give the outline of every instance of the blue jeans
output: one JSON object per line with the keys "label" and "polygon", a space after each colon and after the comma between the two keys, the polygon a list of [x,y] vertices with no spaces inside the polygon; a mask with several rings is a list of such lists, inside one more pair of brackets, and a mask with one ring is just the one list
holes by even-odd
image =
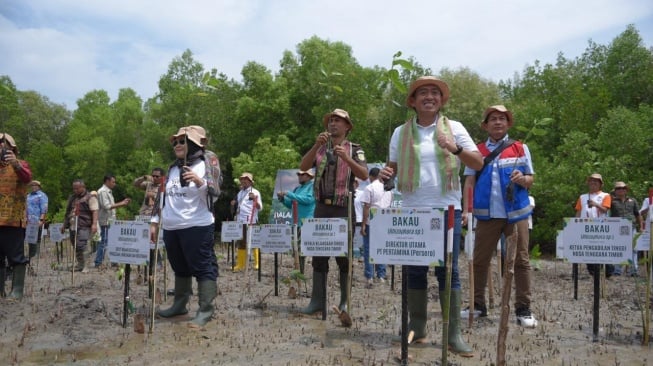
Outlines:
{"label": "blue jeans", "polygon": [[[453,243],[452,256],[452,266],[451,289],[461,289],[458,268],[458,260],[460,249],[460,242],[462,227],[461,210],[455,210]],[[428,289],[428,284],[427,277],[429,266],[407,266],[408,278],[408,289]],[[445,291],[446,283],[446,267],[443,266],[439,267],[435,267],[435,274],[438,280],[439,291]],[[448,216],[445,211],[444,223],[445,221],[444,242],[446,243],[448,223]],[[447,245],[444,245],[444,257],[447,257],[446,249]]]}
{"label": "blue jeans", "polygon": [[374,265],[369,262],[370,252],[369,225],[366,231],[366,235],[363,235],[363,245],[364,267],[364,275],[366,279],[372,279],[374,276],[374,272],[376,269],[376,277],[385,279],[386,275],[386,264],[378,264]]}
{"label": "blue jeans", "polygon": [[103,262],[104,260],[104,256],[108,241],[108,235],[109,225],[105,226],[101,226],[101,231],[100,233],[101,237],[97,250],[95,261],[95,267],[99,267]]}

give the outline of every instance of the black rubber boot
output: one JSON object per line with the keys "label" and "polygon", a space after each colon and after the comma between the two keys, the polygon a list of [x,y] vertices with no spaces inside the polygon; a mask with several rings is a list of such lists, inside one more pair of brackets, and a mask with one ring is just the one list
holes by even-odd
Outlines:
{"label": "black rubber boot", "polygon": [[339,310],[342,311],[348,311],[347,307],[348,299],[348,290],[347,292],[348,281],[349,275],[348,277],[348,272],[340,272],[339,282],[340,284],[340,292],[341,296],[339,306]]}
{"label": "black rubber boot", "polygon": [[315,272],[314,270],[312,280],[313,284],[312,291],[311,300],[308,306],[300,311],[304,314],[311,315],[326,309],[321,309],[324,302],[325,291],[324,284],[327,273],[325,272]]}
{"label": "black rubber boot", "polygon": [[160,316],[165,318],[174,316],[187,314],[188,312],[187,304],[188,304],[191,295],[192,283],[192,277],[181,277],[175,276],[175,291],[173,304],[170,308],[163,310],[158,310],[157,313]]}

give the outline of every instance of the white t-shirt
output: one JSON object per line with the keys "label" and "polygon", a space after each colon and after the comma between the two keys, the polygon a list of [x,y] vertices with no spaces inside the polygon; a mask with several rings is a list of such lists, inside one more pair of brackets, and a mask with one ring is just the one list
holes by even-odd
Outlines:
{"label": "white t-shirt", "polygon": [[[428,207],[445,208],[450,205],[454,205],[455,209],[461,209],[461,201],[462,197],[461,190],[452,191],[448,191],[443,195],[441,186],[443,179],[439,175],[439,171],[437,158],[435,154],[435,148],[439,148],[434,140],[434,135],[436,132],[436,126],[435,121],[431,125],[424,127],[418,125],[420,149],[420,185],[412,192],[402,192],[402,206],[407,207]],[[462,146],[464,150],[471,151],[478,151],[478,149],[467,131],[460,122],[449,120],[451,128],[456,144]],[[398,159],[400,134],[401,130],[404,125],[395,128],[390,141],[389,154],[389,161],[396,163]],[[454,179],[459,179],[459,170],[457,170]],[[457,158],[458,165],[460,168],[460,160]]]}
{"label": "white t-shirt", "polygon": [[[251,223],[258,223],[258,212],[263,209],[263,206],[260,193],[258,190],[250,186],[250,187],[242,190],[237,194],[237,198],[238,212],[237,221],[248,224]],[[256,199],[258,203],[260,208],[255,211],[252,218],[252,212],[254,205],[254,200],[249,200],[249,194],[250,192],[256,195]]]}
{"label": "white t-shirt", "polygon": [[[214,219],[213,215],[208,208],[208,190],[205,178],[200,188],[193,182],[189,182],[186,187],[181,187],[179,176],[180,171],[178,166],[173,166],[169,172],[169,178],[166,183],[166,189],[165,202],[162,213],[163,219],[163,229],[168,230],[176,230],[199,226],[206,226],[214,223]],[[202,160],[198,160],[191,166],[192,171],[200,177],[205,177],[205,165]],[[154,217],[152,221],[156,221]]]}
{"label": "white t-shirt", "polygon": [[383,185],[379,179],[376,179],[370,184],[366,186],[361,196],[360,201],[366,204],[370,204],[370,207],[381,208],[386,208],[390,206],[392,199],[392,192],[388,191],[385,191]]}

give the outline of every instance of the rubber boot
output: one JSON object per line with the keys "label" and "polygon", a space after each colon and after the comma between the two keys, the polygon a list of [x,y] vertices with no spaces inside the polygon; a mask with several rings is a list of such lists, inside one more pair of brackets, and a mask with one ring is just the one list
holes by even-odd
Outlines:
{"label": "rubber boot", "polygon": [[199,307],[194,318],[189,325],[191,328],[203,327],[211,318],[215,310],[213,301],[217,295],[217,285],[216,281],[207,280],[198,283],[198,297]]}
{"label": "rubber boot", "polygon": [[24,284],[26,271],[26,266],[27,265],[23,264],[13,266],[12,290],[12,291],[7,298],[18,300],[22,299],[23,295]]}
{"label": "rubber boot", "polygon": [[313,271],[313,278],[312,280],[313,284],[312,291],[311,300],[308,306],[300,311],[304,314],[311,315],[316,313],[322,311],[322,304],[324,303],[325,295],[324,281],[326,277],[327,273],[325,272],[317,272]]}
{"label": "rubber boot", "polygon": [[304,256],[300,256],[299,259],[300,273],[304,274],[305,266],[305,261],[306,257]]}
{"label": "rubber boot", "polygon": [[254,262],[253,268],[256,270],[260,269],[259,268],[260,250],[258,249],[254,249],[252,250]]}
{"label": "rubber boot", "polygon": [[165,318],[179,315],[183,315],[188,313],[187,305],[189,301],[191,295],[192,285],[192,277],[183,277],[175,276],[175,282],[174,299],[173,304],[170,308],[163,310],[159,309],[157,312],[158,315]]}
{"label": "rubber boot", "polygon": [[238,249],[237,258],[236,260],[237,262],[233,269],[233,272],[239,272],[245,269],[245,266],[247,258],[247,250],[245,249]]}
{"label": "rubber boot", "polygon": [[29,254],[28,254],[30,259],[31,258],[35,257],[38,252],[39,246],[38,242],[37,244],[28,244]]}
{"label": "rubber boot", "polygon": [[348,311],[347,307],[348,299],[348,290],[347,292],[348,281],[349,275],[348,277],[348,272],[340,272],[339,282],[340,284],[340,291],[341,297],[339,305],[339,310],[342,311]]}
{"label": "rubber boot", "polygon": [[6,269],[5,267],[1,267],[0,270],[0,297],[4,298],[6,295],[5,289],[6,273]]}
{"label": "rubber boot", "polygon": [[413,331],[414,333],[411,343],[427,343],[427,337],[426,327],[427,321],[427,289],[408,289],[407,294],[409,321],[408,327],[409,331]]}
{"label": "rubber boot", "polygon": [[[460,324],[461,320],[460,316],[461,310],[461,293],[459,289],[452,289],[450,297],[449,322],[448,335],[448,347],[452,352],[464,357],[474,357],[473,351],[470,346],[468,346],[462,338]],[[439,292],[441,308],[444,309],[444,292]]]}
{"label": "rubber boot", "polygon": [[84,250],[77,250],[76,253],[76,260],[75,271],[78,272],[85,272],[85,264],[86,260]]}

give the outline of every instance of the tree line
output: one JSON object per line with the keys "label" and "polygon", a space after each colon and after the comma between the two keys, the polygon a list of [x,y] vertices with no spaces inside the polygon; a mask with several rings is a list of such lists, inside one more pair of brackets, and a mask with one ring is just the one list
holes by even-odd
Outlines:
{"label": "tree line", "polygon": [[412,114],[404,105],[406,85],[419,76],[430,74],[445,80],[451,88],[451,97],[443,112],[449,117],[462,122],[478,143],[487,137],[480,127],[482,111],[490,105],[503,104],[514,112],[515,125],[509,132],[512,138],[525,140],[531,150],[536,173],[532,194],[536,199],[532,241],[551,254],[555,249],[556,230],[561,228],[562,218],[574,215],[573,205],[578,196],[586,191],[585,178],[593,172],[602,173],[605,182],[604,191],[610,191],[615,180],[625,181],[631,189],[630,194],[641,203],[653,181],[649,176],[653,158],[648,148],[653,145],[653,48],[646,48],[635,26],[630,25],[606,46],[590,41],[581,56],[570,59],[559,53],[556,63],[543,65],[536,61],[509,80],[494,82],[465,67],[444,68],[436,72],[412,58],[403,59],[398,51],[385,66],[362,67],[353,56],[352,48],[344,43],[312,37],[299,43],[294,51],[284,50],[277,74],[253,60],[242,67],[240,82],[229,78],[216,68],[208,69],[194,59],[190,49],[172,60],[167,71],[158,81],[158,93],[145,101],[131,88],[121,89],[116,100],[112,101],[105,90],[91,90],[77,101],[77,109],[71,111],[35,91],[18,91],[8,75],[0,77],[0,131],[12,134],[19,145],[20,157],[28,161],[50,199],[49,221],[61,222],[73,179],[83,178],[90,190],[100,188],[104,174],[115,174],[118,184],[114,190],[115,198],[132,197],[132,205],[118,212],[119,218],[130,218],[137,213],[144,194],[131,185],[133,180],[157,167],[167,168],[173,158],[168,139],[180,126],[193,124],[205,127],[209,135],[209,147],[220,155],[225,177],[224,193],[216,208],[217,219],[229,217],[229,202],[237,191],[237,177],[244,171],[252,172],[267,207],[260,216],[267,219],[277,169],[294,169],[322,129],[322,116],[337,107],[348,110],[355,126],[349,139],[361,144],[369,162],[385,162],[391,131]]}

